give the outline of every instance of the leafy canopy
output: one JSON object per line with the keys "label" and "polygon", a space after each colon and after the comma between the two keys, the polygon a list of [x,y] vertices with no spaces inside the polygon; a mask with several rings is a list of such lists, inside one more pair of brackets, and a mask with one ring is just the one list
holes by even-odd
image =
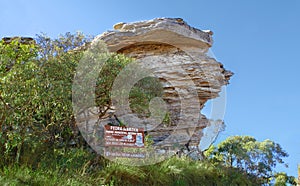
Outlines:
{"label": "leafy canopy", "polygon": [[212,162],[221,164],[227,167],[236,168],[241,171],[245,172],[249,175],[258,179],[263,183],[268,183],[275,178],[275,168],[277,164],[284,164],[283,158],[287,157],[288,155],[282,148],[279,144],[267,139],[261,142],[250,136],[232,136],[221,142],[217,147],[211,146],[205,153],[206,157],[208,157]]}

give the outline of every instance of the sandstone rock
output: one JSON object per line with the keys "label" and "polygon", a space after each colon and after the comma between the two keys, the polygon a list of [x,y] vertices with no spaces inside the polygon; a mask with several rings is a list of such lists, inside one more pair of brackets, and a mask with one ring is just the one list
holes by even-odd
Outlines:
{"label": "sandstone rock", "polygon": [[[202,129],[209,125],[209,120],[203,115],[200,112],[207,100],[216,98],[224,85],[228,84],[229,80],[233,73],[224,69],[223,65],[215,59],[206,54],[213,43],[212,37],[213,31],[204,31],[191,27],[182,18],[158,18],[152,20],[129,23],[119,23],[113,26],[115,30],[106,32],[96,37],[94,41],[103,40],[107,45],[109,51],[119,53],[136,59],[139,64],[142,68],[149,69],[153,72],[154,76],[158,78],[162,84],[164,89],[163,99],[167,105],[167,109],[170,114],[171,120],[171,125],[167,126],[152,123],[146,118],[135,118],[129,121],[144,126],[147,131],[154,139],[155,145],[163,147],[172,148],[176,144],[182,147],[188,143],[192,146],[198,146],[203,134]],[[118,108],[116,108],[116,114],[120,117],[133,113],[127,110],[124,112],[118,112]],[[98,118],[91,117],[92,123],[97,122]],[[101,118],[103,123],[108,122],[108,118]]]}
{"label": "sandstone rock", "polygon": [[[123,48],[133,44],[150,42],[151,43],[155,42],[162,43],[171,43],[175,46],[180,48],[183,47],[187,47],[187,42],[189,48],[193,48],[198,51],[203,49],[206,50],[213,44],[211,34],[208,33],[195,28],[191,27],[183,21],[178,23],[177,18],[159,18],[153,20],[137,22],[133,23],[122,23],[122,30],[110,31],[106,32],[100,35],[95,38],[96,40],[99,38],[105,41],[108,47],[109,51],[115,52]],[[119,24],[117,24],[117,28],[121,28]]]}
{"label": "sandstone rock", "polygon": [[125,23],[123,22],[121,22],[116,24],[112,27],[116,30],[118,30],[122,29],[122,28]]}

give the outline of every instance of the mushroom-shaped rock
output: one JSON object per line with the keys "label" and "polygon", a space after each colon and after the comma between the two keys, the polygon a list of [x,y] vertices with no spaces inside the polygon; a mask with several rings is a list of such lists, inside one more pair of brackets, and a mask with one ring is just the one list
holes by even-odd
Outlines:
{"label": "mushroom-shaped rock", "polygon": [[[213,45],[212,35],[212,31],[204,31],[191,27],[182,18],[159,18],[151,20],[129,23],[119,23],[114,26],[115,30],[106,32],[96,37],[94,42],[100,39],[105,42],[109,51],[119,53],[136,59],[142,68],[149,69],[153,72],[154,76],[159,79],[163,87],[163,94],[162,99],[166,105],[167,111],[170,121],[168,125],[152,123],[146,118],[141,118],[135,117],[129,124],[133,123],[144,126],[147,132],[151,136],[155,143],[166,148],[172,148],[175,144],[184,147],[187,143],[191,146],[198,146],[203,134],[203,129],[208,126],[210,122],[205,116],[201,114],[201,110],[206,102],[210,99],[217,98],[223,86],[227,84],[232,73],[224,69],[222,64],[207,54],[208,50]],[[135,113],[117,112],[118,108],[116,106],[116,114],[121,118],[125,115]]]}

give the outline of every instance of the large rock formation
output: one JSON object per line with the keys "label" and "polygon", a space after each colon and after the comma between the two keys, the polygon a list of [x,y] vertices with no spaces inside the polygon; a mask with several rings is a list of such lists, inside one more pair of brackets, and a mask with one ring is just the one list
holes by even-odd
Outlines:
{"label": "large rock formation", "polygon": [[[207,100],[216,98],[224,85],[228,84],[228,82],[232,73],[224,69],[223,65],[215,59],[206,54],[213,43],[211,31],[203,31],[189,26],[186,22],[179,18],[158,18],[153,20],[130,23],[119,23],[114,26],[114,30],[106,32],[96,37],[94,41],[103,40],[106,44],[109,51],[119,53],[136,59],[143,69],[150,69],[163,85],[163,94],[162,99],[166,103],[167,111],[170,115],[171,124],[167,126],[161,123],[154,123],[147,118],[134,118],[130,121],[140,126],[144,126],[145,130],[151,135],[156,145],[165,148],[172,148],[175,144],[182,147],[188,143],[192,146],[198,146],[203,135],[202,130],[210,124],[210,121],[203,115],[200,112]],[[127,110],[123,113],[121,108],[116,108],[120,112],[114,111],[120,119],[125,115],[135,114]],[[110,118],[102,118],[102,123],[107,123]],[[90,119],[95,122],[99,119],[95,117]]]}

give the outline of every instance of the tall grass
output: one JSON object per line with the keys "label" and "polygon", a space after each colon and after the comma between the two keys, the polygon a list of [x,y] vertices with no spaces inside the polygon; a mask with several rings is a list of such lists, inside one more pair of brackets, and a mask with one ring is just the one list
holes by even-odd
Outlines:
{"label": "tall grass", "polygon": [[67,185],[94,185],[93,180],[85,178],[84,176],[67,174],[62,174],[57,170],[48,170],[50,171],[44,170],[33,170],[27,167],[6,167],[1,171],[0,176],[0,185],[14,186],[21,186],[26,185],[35,186],[46,185],[44,186],[50,185],[48,186]]}
{"label": "tall grass", "polygon": [[226,168],[220,165],[216,165],[205,161],[194,161],[184,157],[179,158],[175,156],[162,162],[151,165],[138,167],[125,165],[120,162],[111,162],[95,154],[91,155],[87,150],[73,149],[67,152],[58,152],[55,156],[51,155],[47,156],[40,162],[38,167],[31,167],[27,165],[10,166],[6,166],[0,169],[0,185],[87,185],[102,185],[115,186],[119,185],[123,186],[130,185],[141,185],[145,186],[150,185],[225,185],[255,185],[253,180],[243,173],[237,170]]}

